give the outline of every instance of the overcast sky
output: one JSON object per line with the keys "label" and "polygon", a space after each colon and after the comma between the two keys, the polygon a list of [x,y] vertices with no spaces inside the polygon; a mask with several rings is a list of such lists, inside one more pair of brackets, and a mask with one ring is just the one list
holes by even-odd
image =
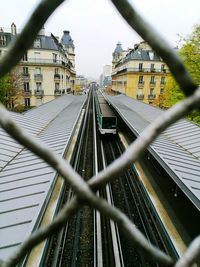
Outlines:
{"label": "overcast sky", "polygon": [[[82,74],[88,77],[98,78],[102,71],[104,65],[111,65],[112,57],[112,53],[115,48],[117,42],[120,41],[124,49],[131,47],[136,43],[140,41],[140,37],[136,34],[130,28],[118,14],[109,0],[68,0],[54,12],[45,25],[46,31],[51,32],[56,36],[62,37],[62,30],[69,30],[75,45],[76,61],[76,68],[77,74]],[[129,0],[141,13],[172,46],[176,46],[178,39],[177,34],[181,34],[185,35],[191,32],[195,24],[200,23],[200,1],[198,0],[133,0]],[[1,6],[0,27],[9,27],[14,21],[18,28],[22,28],[39,0],[1,0]]]}

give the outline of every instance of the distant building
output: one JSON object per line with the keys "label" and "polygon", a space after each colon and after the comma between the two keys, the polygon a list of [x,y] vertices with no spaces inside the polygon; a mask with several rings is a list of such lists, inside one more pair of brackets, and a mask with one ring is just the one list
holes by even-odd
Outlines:
{"label": "distant building", "polygon": [[112,80],[111,76],[112,70],[112,66],[110,65],[106,65],[104,66],[103,67],[103,72],[100,76],[100,87],[104,87],[109,86],[112,84]]}
{"label": "distant building", "polygon": [[[22,84],[23,94],[21,101],[25,107],[36,106],[49,101],[74,89],[75,79],[76,74],[75,71],[75,60],[74,45],[69,33],[69,31],[64,31],[60,43],[57,36],[56,38],[52,33],[46,33],[43,27],[36,37],[33,44],[30,49],[26,52],[21,60],[16,67],[21,74],[23,82]],[[12,23],[10,31],[0,28],[0,55],[6,52],[10,43],[16,38],[17,34],[16,24]]]}
{"label": "distant building", "polygon": [[109,76],[111,76],[112,70],[112,66],[110,65],[106,65],[104,66],[103,67],[103,75],[104,77]]}
{"label": "distant building", "polygon": [[88,84],[88,82],[86,78],[82,75],[77,75],[76,78],[75,83],[75,87],[76,91],[81,91],[85,89],[86,89],[86,88]]}
{"label": "distant building", "polygon": [[168,74],[168,69],[166,65],[163,61],[151,48],[146,42],[142,42],[136,45],[135,45],[133,49],[129,49],[128,51],[124,51],[120,43],[118,43],[113,53],[112,70],[112,90],[117,93],[121,93],[133,98],[143,101],[150,104],[159,104],[159,97],[163,94]]}

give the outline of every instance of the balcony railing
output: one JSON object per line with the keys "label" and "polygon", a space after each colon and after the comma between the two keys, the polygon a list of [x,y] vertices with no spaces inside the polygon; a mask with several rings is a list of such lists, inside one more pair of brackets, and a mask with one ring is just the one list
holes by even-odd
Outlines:
{"label": "balcony railing", "polygon": [[25,80],[30,80],[30,74],[28,73],[22,73],[22,78]]}
{"label": "balcony railing", "polygon": [[154,81],[150,81],[150,85],[153,86],[157,85],[156,84],[156,82]]}
{"label": "balcony railing", "polygon": [[119,68],[113,71],[112,74],[113,74],[124,71],[129,72],[147,72],[162,73],[168,73],[170,72],[166,69],[150,68],[141,68],[143,69],[137,68],[132,68],[122,67],[120,68],[119,66]]}
{"label": "balcony railing", "polygon": [[[26,63],[35,64],[39,64],[43,65],[43,64],[47,65],[45,64],[61,65],[66,66],[70,68],[71,68],[70,64],[67,62],[65,62],[61,60],[50,59],[38,58],[28,58],[28,61],[27,59]],[[23,60],[20,61],[23,62]]]}
{"label": "balcony railing", "polygon": [[156,98],[156,95],[154,94],[149,94],[148,97],[148,99],[152,99],[151,100]]}
{"label": "balcony railing", "polygon": [[167,82],[160,82],[160,86],[164,86],[166,83]]}
{"label": "balcony railing", "polygon": [[144,87],[144,83],[146,82],[142,81],[138,81],[138,87]]}
{"label": "balcony railing", "polygon": [[32,90],[26,90],[25,92],[24,90],[24,95],[27,96],[33,95],[32,94]]}
{"label": "balcony railing", "polygon": [[44,94],[44,90],[39,90],[38,89],[34,90],[35,97],[36,96],[41,96],[41,98]]}
{"label": "balcony railing", "polygon": [[54,74],[54,80],[60,80],[61,76],[60,78],[60,74]]}
{"label": "balcony railing", "polygon": [[54,95],[61,95],[62,93],[62,91],[58,89],[55,89],[54,91]]}
{"label": "balcony railing", "polygon": [[43,75],[41,74],[34,74],[34,77],[36,81],[42,81],[43,79]]}
{"label": "balcony railing", "polygon": [[143,100],[144,98],[144,94],[137,94],[137,96],[136,96],[138,100]]}

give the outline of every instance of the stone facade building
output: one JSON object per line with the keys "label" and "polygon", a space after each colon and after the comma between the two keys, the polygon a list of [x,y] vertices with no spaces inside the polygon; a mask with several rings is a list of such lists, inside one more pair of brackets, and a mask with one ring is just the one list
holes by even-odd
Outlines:
{"label": "stone facade building", "polygon": [[149,104],[155,104],[159,105],[159,100],[161,95],[163,94],[167,78],[169,72],[167,66],[163,61],[151,48],[146,42],[142,42],[136,45],[135,45],[134,49],[130,49],[127,51],[123,50],[119,42],[113,54],[112,71],[112,90],[117,93],[121,93],[133,98],[140,100]]}
{"label": "stone facade building", "polygon": [[[36,106],[54,99],[56,97],[67,93],[74,90],[75,78],[76,75],[75,70],[75,60],[74,45],[70,35],[69,31],[64,31],[60,43],[58,37],[56,37],[51,33],[46,33],[43,28],[37,35],[31,48],[26,52],[21,60],[16,67],[22,78],[22,87],[23,95],[20,101],[25,107]],[[4,54],[7,50],[9,45],[17,36],[17,30],[14,22],[11,26],[10,32],[0,27],[0,55]]]}

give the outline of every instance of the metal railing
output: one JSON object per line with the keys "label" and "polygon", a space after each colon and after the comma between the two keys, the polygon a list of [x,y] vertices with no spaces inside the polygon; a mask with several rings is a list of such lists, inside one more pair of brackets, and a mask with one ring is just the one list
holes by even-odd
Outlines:
{"label": "metal railing", "polygon": [[156,98],[156,94],[149,94],[148,96],[148,100],[149,98],[151,100]]}
{"label": "metal railing", "polygon": [[44,94],[44,90],[39,89],[41,90],[35,89],[34,92],[35,96],[41,96],[41,98]]}
{"label": "metal railing", "polygon": [[37,81],[42,81],[43,79],[43,74],[34,74],[34,79]]}
{"label": "metal railing", "polygon": [[[119,159],[114,162],[103,171],[99,173],[86,182],[80,177],[65,160],[59,157],[43,144],[43,146],[34,138],[21,129],[9,115],[1,105],[0,108],[0,125],[14,138],[20,143],[39,156],[55,169],[61,177],[70,184],[76,194],[76,196],[67,204],[63,208],[51,224],[43,228],[41,228],[27,239],[21,245],[7,262],[1,261],[0,266],[16,266],[23,257],[36,245],[60,229],[72,215],[74,215],[82,205],[89,205],[117,223],[120,230],[130,241],[133,245],[150,256],[155,261],[164,266],[169,266],[182,267],[191,266],[200,255],[200,235],[193,241],[186,251],[178,261],[174,262],[172,258],[153,246],[125,215],[120,211],[114,207],[110,206],[105,200],[99,198],[95,193],[98,189],[119,175],[138,159],[138,158],[154,139],[164,130],[173,123],[180,119],[194,108],[200,108],[200,89],[193,81],[178,55],[169,47],[167,43],[136,11],[127,0],[111,0],[121,15],[127,22],[143,39],[149,43],[152,48],[163,60],[168,66],[176,81],[187,97],[187,98],[165,112],[147,127],[141,134],[129,147]],[[25,53],[31,46],[38,32],[45,23],[48,18],[54,11],[65,0],[42,0],[36,8],[29,20],[15,42],[1,59],[0,64],[0,77],[2,77],[16,65]]]}
{"label": "metal railing", "polygon": [[24,95],[27,96],[31,96],[32,94],[32,90],[24,90]]}
{"label": "metal railing", "polygon": [[144,98],[144,94],[137,94],[136,97],[138,100],[143,100]]}

